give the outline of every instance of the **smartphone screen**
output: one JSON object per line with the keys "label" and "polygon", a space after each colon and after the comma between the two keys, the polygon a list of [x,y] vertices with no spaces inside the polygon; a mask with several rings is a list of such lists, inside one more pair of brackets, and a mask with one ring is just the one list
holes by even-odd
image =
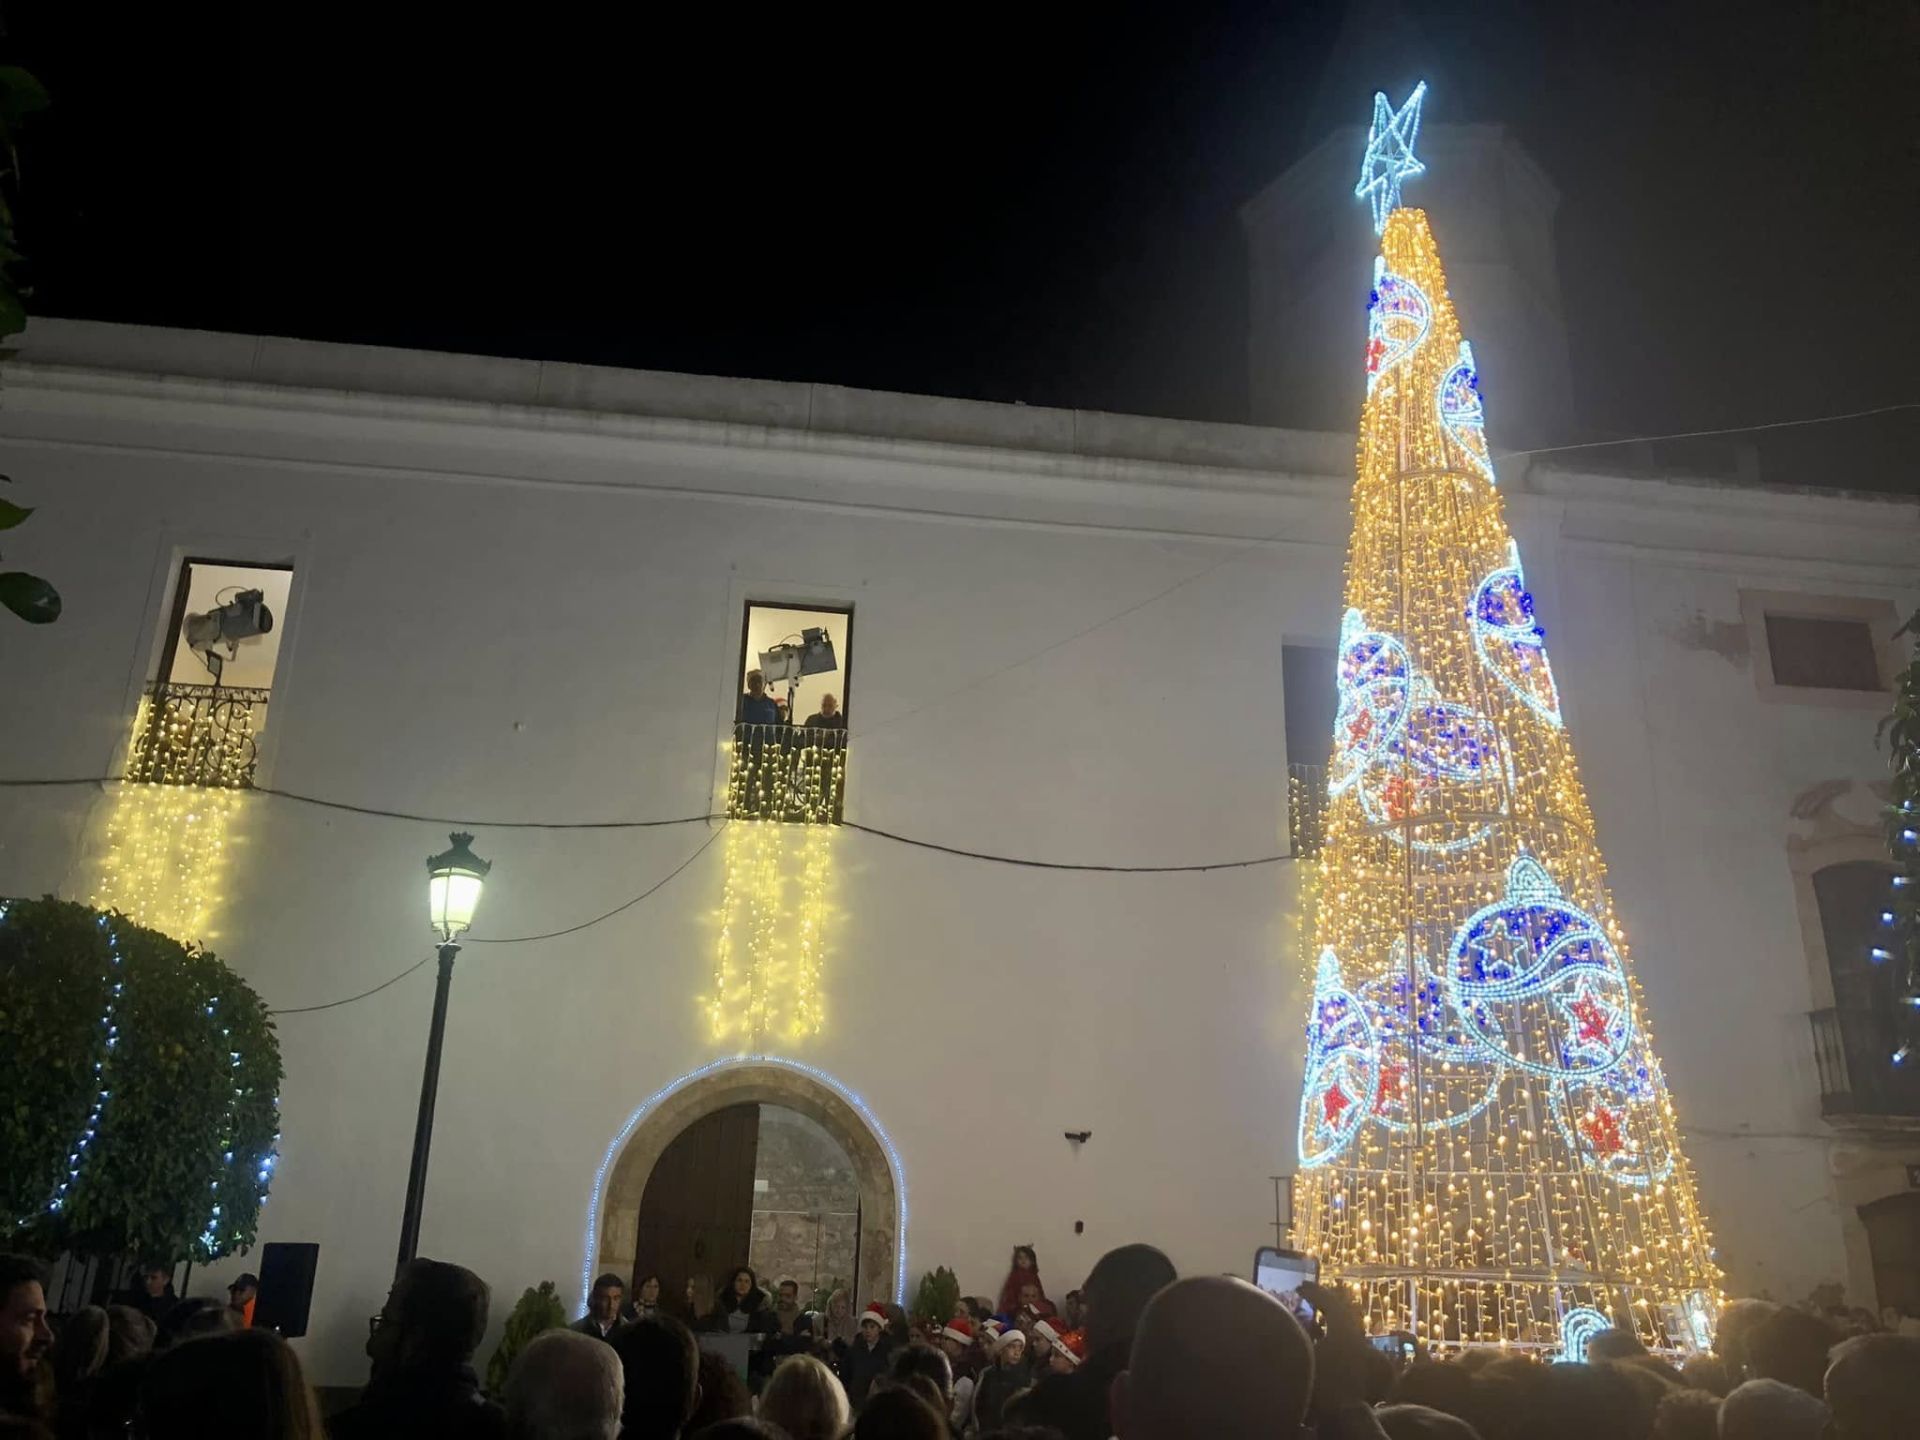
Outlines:
{"label": "smartphone screen", "polygon": [[1314,1309],[1298,1292],[1303,1283],[1318,1281],[1319,1263],[1316,1258],[1293,1251],[1263,1246],[1255,1255],[1254,1282],[1257,1287],[1276,1297],[1303,1323],[1311,1324],[1317,1318]]}

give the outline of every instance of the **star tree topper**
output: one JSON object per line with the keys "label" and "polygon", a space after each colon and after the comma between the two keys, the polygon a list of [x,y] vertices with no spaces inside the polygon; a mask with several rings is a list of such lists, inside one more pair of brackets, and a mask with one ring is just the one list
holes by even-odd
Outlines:
{"label": "star tree topper", "polygon": [[1399,206],[1402,180],[1425,173],[1425,166],[1413,153],[1426,85],[1424,81],[1417,84],[1397,113],[1383,91],[1374,96],[1374,113],[1355,197],[1371,200],[1376,235],[1384,232],[1388,215]]}

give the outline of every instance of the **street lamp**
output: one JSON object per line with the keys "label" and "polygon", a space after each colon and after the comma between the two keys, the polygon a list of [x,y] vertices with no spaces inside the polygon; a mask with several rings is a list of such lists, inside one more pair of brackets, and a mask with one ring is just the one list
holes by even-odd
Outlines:
{"label": "street lamp", "polygon": [[460,948],[458,939],[471,925],[491,865],[470,851],[471,834],[457,832],[450,834],[451,848],[427,861],[430,924],[439,938],[437,983],[420,1096],[397,1263],[402,1267],[416,1255],[434,1115],[445,1024],[454,960]]}

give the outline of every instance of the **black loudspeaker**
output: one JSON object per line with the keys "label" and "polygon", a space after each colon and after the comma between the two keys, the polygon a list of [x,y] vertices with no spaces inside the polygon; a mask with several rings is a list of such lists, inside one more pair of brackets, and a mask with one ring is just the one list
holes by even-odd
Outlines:
{"label": "black loudspeaker", "polygon": [[272,1328],[288,1338],[304,1336],[307,1332],[319,1247],[317,1243],[268,1242],[263,1246],[259,1270],[259,1287],[253,1321],[255,1328]]}

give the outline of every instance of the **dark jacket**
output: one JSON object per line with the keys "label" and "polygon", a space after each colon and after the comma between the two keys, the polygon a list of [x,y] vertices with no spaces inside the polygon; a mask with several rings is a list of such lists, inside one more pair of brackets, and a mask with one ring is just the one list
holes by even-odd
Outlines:
{"label": "dark jacket", "polygon": [[745,724],[780,724],[779,710],[772,698],[763,694],[759,697],[742,693],[737,708],[737,722]]}
{"label": "dark jacket", "polygon": [[569,1327],[572,1331],[612,1343],[613,1338],[629,1323],[624,1319],[617,1317],[610,1328],[603,1334],[597,1321],[590,1314],[580,1318]]}
{"label": "dark jacket", "polygon": [[1108,1396],[1115,1376],[1127,1366],[1126,1346],[1120,1344],[1098,1351],[1070,1373],[1046,1375],[1034,1388],[1021,1407],[1020,1421],[1024,1424],[1053,1426],[1068,1440],[1109,1440],[1113,1433],[1109,1423]]}
{"label": "dark jacket", "polygon": [[1001,1426],[1007,1402],[1032,1384],[1031,1372],[1025,1364],[1005,1365],[994,1363],[982,1371],[976,1383],[973,1400],[973,1413],[978,1427],[983,1433]]}
{"label": "dark jacket", "polygon": [[731,1318],[737,1313],[745,1313],[744,1334],[775,1334],[779,1332],[779,1323],[764,1289],[757,1286],[744,1297],[735,1296],[729,1288],[721,1297],[714,1310],[696,1327],[702,1330],[722,1333],[737,1329]]}
{"label": "dark jacket", "polygon": [[857,1338],[847,1345],[841,1355],[841,1377],[851,1403],[856,1407],[863,1403],[876,1380],[887,1374],[895,1345],[883,1331],[876,1344],[870,1349],[862,1338]]}
{"label": "dark jacket", "polygon": [[504,1409],[483,1396],[473,1367],[464,1365],[448,1370],[399,1374],[369,1383],[355,1404],[327,1421],[330,1440],[410,1440],[430,1435],[445,1440],[505,1440],[506,1426]]}

